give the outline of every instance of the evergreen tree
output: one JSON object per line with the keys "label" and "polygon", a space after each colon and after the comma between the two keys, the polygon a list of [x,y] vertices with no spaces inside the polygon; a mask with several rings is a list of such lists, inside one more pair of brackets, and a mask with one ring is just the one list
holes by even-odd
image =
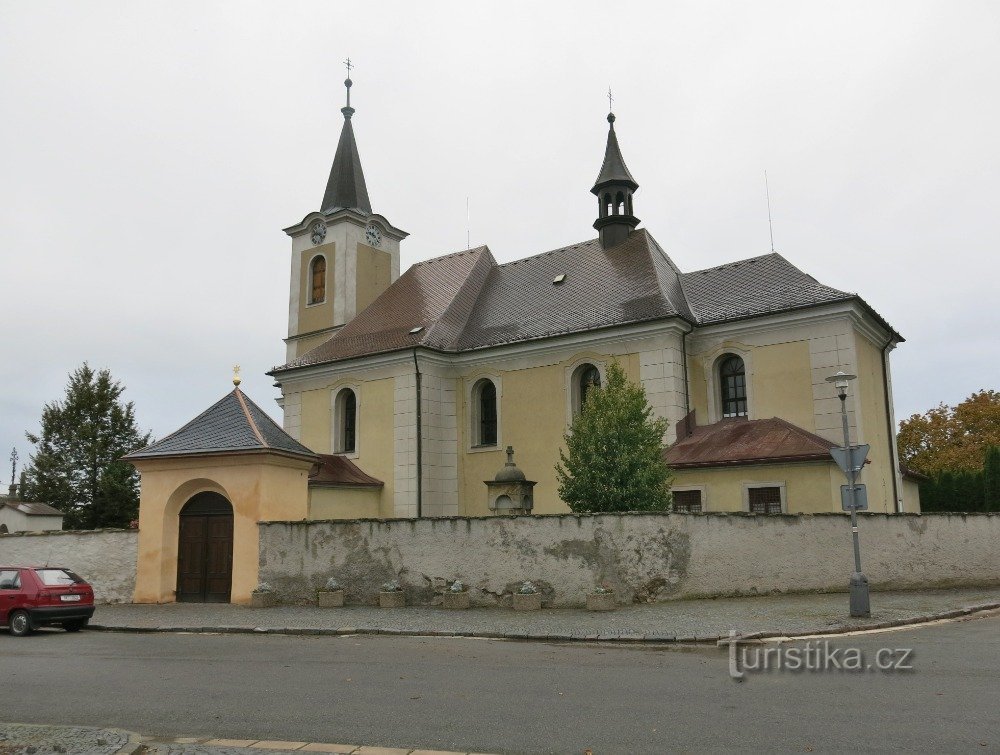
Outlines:
{"label": "evergreen tree", "polygon": [[614,362],[608,367],[606,385],[591,391],[564,438],[567,450],[560,450],[560,462],[556,468],[560,497],[576,512],[652,511],[669,509],[671,473],[663,458],[663,436],[668,425],[664,419],[652,419],[652,411],[641,386],[628,380],[620,364]]}
{"label": "evergreen tree", "polygon": [[984,510],[991,511],[1000,511],[1000,446],[993,445],[988,448],[985,456],[984,471]]}
{"label": "evergreen tree", "polygon": [[120,400],[125,388],[112,378],[108,370],[95,371],[85,363],[70,375],[64,399],[46,404],[42,413],[40,435],[25,434],[36,447],[22,478],[24,499],[49,503],[65,514],[65,527],[73,529],[91,529],[105,527],[127,527],[138,513],[138,474],[129,464],[120,460],[123,455],[148,445],[151,435],[139,432],[135,421],[133,403]]}

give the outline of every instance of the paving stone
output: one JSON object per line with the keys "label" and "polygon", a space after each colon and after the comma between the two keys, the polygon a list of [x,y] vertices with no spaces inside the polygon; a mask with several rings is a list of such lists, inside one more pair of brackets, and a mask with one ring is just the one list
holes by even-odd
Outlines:
{"label": "paving stone", "polygon": [[249,747],[252,749],[271,750],[297,750],[309,743],[306,742],[281,741],[259,741]]}
{"label": "paving stone", "polygon": [[91,727],[49,726],[18,724],[0,724],[0,751],[5,755],[54,755],[58,753],[88,753],[88,755],[110,755],[117,753],[128,745],[130,740],[129,732],[113,729],[103,729]]}
{"label": "paving stone", "polygon": [[299,749],[299,752],[333,753],[339,755],[347,755],[354,752],[358,749],[358,745],[351,745],[324,743],[311,743]]}

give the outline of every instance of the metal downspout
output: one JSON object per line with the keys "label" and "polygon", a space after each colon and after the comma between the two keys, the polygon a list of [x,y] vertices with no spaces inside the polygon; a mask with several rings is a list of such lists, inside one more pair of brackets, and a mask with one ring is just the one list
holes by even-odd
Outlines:
{"label": "metal downspout", "polygon": [[886,419],[891,467],[891,475],[893,486],[895,513],[903,513],[903,504],[898,486],[898,479],[900,472],[900,467],[895,429],[893,425],[892,397],[889,384],[888,355],[889,350],[894,347],[893,341],[890,337],[882,351],[882,372],[884,397],[886,408]]}
{"label": "metal downspout", "polygon": [[416,429],[416,481],[417,485],[416,514],[417,519],[422,517],[422,413],[421,409],[422,403],[422,377],[417,358],[417,349],[413,348],[413,357],[415,371],[416,405],[415,409]]}

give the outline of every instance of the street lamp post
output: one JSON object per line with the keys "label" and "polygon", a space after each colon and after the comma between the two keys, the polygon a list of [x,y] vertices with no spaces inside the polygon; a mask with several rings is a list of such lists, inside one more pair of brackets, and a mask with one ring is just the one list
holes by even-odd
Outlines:
{"label": "street lamp post", "polygon": [[857,515],[857,476],[865,460],[857,448],[851,448],[846,400],[849,382],[858,376],[839,371],[834,375],[826,378],[827,382],[834,383],[841,405],[845,457],[848,461],[845,471],[848,481],[848,502],[850,510],[854,557],[854,570],[850,579],[850,617],[870,617],[869,587],[867,578],[862,572],[861,564],[859,534]]}

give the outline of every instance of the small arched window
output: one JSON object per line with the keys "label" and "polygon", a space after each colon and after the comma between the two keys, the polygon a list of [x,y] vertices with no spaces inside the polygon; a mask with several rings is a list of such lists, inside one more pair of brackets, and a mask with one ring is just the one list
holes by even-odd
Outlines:
{"label": "small arched window", "polygon": [[487,378],[483,378],[474,385],[472,393],[473,405],[473,425],[472,430],[474,446],[496,446],[498,441],[498,419],[496,386],[493,381]]}
{"label": "small arched window", "polygon": [[586,363],[581,365],[574,371],[572,388],[573,398],[573,414],[579,413],[592,391],[601,387],[601,377],[599,369],[593,364]]}
{"label": "small arched window", "polygon": [[337,396],[335,404],[335,419],[336,423],[335,446],[335,453],[355,453],[357,446],[357,398],[355,392],[349,388],[344,388]]}
{"label": "small arched window", "polygon": [[742,359],[735,355],[725,355],[720,362],[719,374],[721,389],[721,405],[723,417],[732,417],[747,416],[747,401],[745,367]]}
{"label": "small arched window", "polygon": [[625,196],[623,192],[618,192],[616,196],[614,214],[619,215],[624,213],[625,200]]}
{"label": "small arched window", "polygon": [[8,534],[9,532],[8,528],[6,524],[0,524],[0,534]]}
{"label": "small arched window", "polygon": [[606,193],[604,196],[604,216],[609,216],[612,212],[612,198],[610,193]]}
{"label": "small arched window", "polygon": [[315,304],[324,302],[326,297],[326,260],[324,256],[320,255],[312,260],[310,267],[311,293],[309,299],[309,304]]}

